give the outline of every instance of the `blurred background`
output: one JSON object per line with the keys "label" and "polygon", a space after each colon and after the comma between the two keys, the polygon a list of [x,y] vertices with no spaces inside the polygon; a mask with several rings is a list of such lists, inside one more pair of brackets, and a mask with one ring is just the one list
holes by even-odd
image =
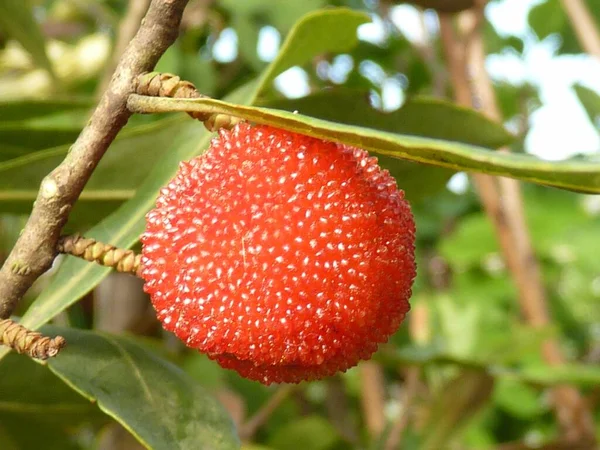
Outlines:
{"label": "blurred background", "polygon": [[[368,362],[330,379],[293,386],[263,386],[226,371],[162,331],[137,278],[112,273],[55,320],[55,324],[132,334],[162,357],[171,360],[218,397],[234,419],[246,449],[529,449],[592,449],[600,426],[600,198],[527,184],[522,186],[525,233],[541,275],[535,280],[545,314],[530,315],[526,296],[506,262],[507,254],[469,176],[463,173],[449,173],[417,194],[409,192],[417,222],[418,271],[410,315],[397,334]],[[321,55],[305,66],[292,68],[277,77],[271,105],[293,110],[314,93],[362,92],[372,109],[392,115],[401,112],[404,104],[430,98],[453,101],[457,93],[438,14],[453,19],[457,36],[476,2],[465,0],[423,0],[412,2],[365,0],[191,0],[184,15],[180,38],[161,59],[157,71],[175,73],[194,83],[200,92],[219,99],[258,75],[273,59],[296,20],[307,12],[329,6],[343,6],[368,13],[373,21],[358,28],[359,43],[350,53]],[[0,259],[4,259],[18,237],[43,177],[58,164],[78,134],[113,71],[116,59],[137,27],[150,0],[32,0],[28,17],[9,0],[0,2]],[[515,137],[509,151],[530,153],[544,159],[600,159],[600,54],[592,55],[577,30],[580,26],[563,6],[571,0],[492,0],[486,3],[481,30],[487,67],[504,125]],[[73,212],[67,229],[84,233],[134,197],[136,190],[170,146],[185,118],[159,115],[133,117],[98,169]],[[58,428],[67,430],[69,448],[134,449],[142,447],[122,428],[107,417],[97,421],[60,423]],[[4,409],[0,387],[0,444],[7,435],[15,449],[37,448],[19,439],[19,425],[30,412]],[[18,310],[21,315],[52,278],[52,272],[38,281]],[[600,29],[600,1],[586,0],[588,19]],[[443,138],[442,125],[424,116],[424,135]],[[474,96],[473,105],[485,108],[484,102]]]}

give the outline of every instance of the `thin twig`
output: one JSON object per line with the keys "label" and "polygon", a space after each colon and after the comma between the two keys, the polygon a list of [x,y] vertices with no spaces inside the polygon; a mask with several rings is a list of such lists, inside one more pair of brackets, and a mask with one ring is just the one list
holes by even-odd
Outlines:
{"label": "thin twig", "polygon": [[[506,263],[518,289],[521,308],[527,321],[534,327],[544,327],[551,323],[538,264],[531,243],[525,219],[522,196],[518,182],[504,178],[495,179],[482,175],[476,175],[474,180],[485,210],[495,228]],[[470,11],[465,13],[468,41],[462,51],[457,51],[459,39],[455,36],[449,16],[440,17],[442,41],[446,57],[452,73],[452,80],[457,101],[462,105],[473,107],[473,99],[476,95],[484,113],[494,120],[501,121],[501,115],[498,108],[493,88],[485,67],[485,54],[480,26],[483,22],[483,5],[480,1],[476,13]],[[574,388],[565,386],[554,388],[555,402],[558,419],[567,435],[576,440],[589,433],[591,420],[580,395]],[[544,358],[551,364],[562,364],[564,359],[556,342],[551,340],[544,343],[542,350]],[[471,85],[468,78],[467,66],[471,69],[473,79]]]}
{"label": "thin twig", "polygon": [[94,262],[103,266],[114,268],[116,271],[138,275],[141,259],[141,254],[137,254],[131,250],[118,248],[112,245],[99,242],[91,238],[85,238],[77,234],[75,235],[62,236],[59,240],[57,248],[60,253],[72,255],[83,259],[90,262]]}
{"label": "thin twig", "polygon": [[585,52],[596,57],[600,61],[600,32],[596,23],[587,6],[583,0],[561,0],[562,6],[570,21],[573,29],[579,41]]}
{"label": "thin twig", "polygon": [[274,411],[287,399],[295,387],[294,385],[281,385],[268,401],[240,428],[239,433],[241,440],[249,440],[258,430],[261,426],[265,424]]}
{"label": "thin twig", "polygon": [[98,85],[98,94],[103,93],[109,84],[115,70],[123,53],[132,39],[135,35],[139,28],[142,20],[150,4],[150,0],[129,0],[128,4],[128,8],[123,19],[121,20],[114,47],[108,64],[104,72],[103,78]]}
{"label": "thin twig", "polygon": [[400,445],[402,441],[402,435],[408,424],[411,417],[411,407],[415,398],[419,383],[420,371],[419,367],[409,367],[406,372],[406,378],[401,398],[399,399],[402,406],[402,410],[396,421],[392,427],[384,447],[384,450],[393,450],[401,448]]}
{"label": "thin twig", "polygon": [[88,123],[61,164],[44,178],[30,217],[19,239],[0,271],[0,318],[8,318],[19,301],[35,280],[50,267],[56,255],[56,250],[61,231],[67,220],[72,207],[101,158],[120,130],[126,123],[131,114],[126,106],[127,98],[134,90],[134,82],[138,75],[153,69],[161,55],[176,39],[182,14],[188,0],[153,0],[140,29],[125,51],[108,88]]}
{"label": "thin twig", "polygon": [[386,424],[384,410],[385,412],[385,381],[382,367],[377,363],[373,361],[363,361],[359,366],[360,376],[362,413],[366,423],[366,427],[371,436],[379,436],[384,429]]}
{"label": "thin twig", "polygon": [[327,391],[324,405],[330,422],[335,428],[343,439],[353,448],[358,448],[360,443],[359,434],[356,428],[357,423],[352,415],[352,409],[350,405],[347,391],[343,380],[340,375],[326,378],[325,382],[327,387]]}
{"label": "thin twig", "polygon": [[0,344],[8,346],[18,353],[27,355],[32,358],[44,360],[57,355],[60,350],[65,346],[65,339],[60,336],[52,338],[44,336],[40,332],[31,331],[10,319],[4,319],[0,321]]}

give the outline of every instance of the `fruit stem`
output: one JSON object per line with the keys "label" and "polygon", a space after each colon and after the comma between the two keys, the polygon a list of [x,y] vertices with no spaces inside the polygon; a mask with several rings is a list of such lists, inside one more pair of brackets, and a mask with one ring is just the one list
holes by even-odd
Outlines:
{"label": "fruit stem", "polygon": [[94,262],[107,267],[111,267],[118,271],[138,275],[138,271],[140,267],[141,254],[137,254],[131,250],[121,249],[109,244],[99,242],[91,238],[87,238],[77,234],[73,235],[62,236],[59,240],[57,248],[58,252],[75,256],[90,262]]}
{"label": "fruit stem", "polygon": [[[182,79],[174,74],[154,72],[146,72],[137,77],[135,89],[135,93],[139,95],[158,97],[181,98],[187,99],[198,98],[209,98],[198,91],[193,83]],[[205,127],[212,132],[217,131],[222,128],[231,129],[241,120],[236,117],[224,114],[207,112],[191,111],[186,111],[189,116],[204,123]]]}
{"label": "fruit stem", "polygon": [[44,360],[56,356],[66,343],[65,339],[61,336],[57,336],[53,338],[44,336],[39,332],[30,330],[10,319],[4,319],[0,321],[0,344],[5,345],[11,348],[19,354],[26,354],[30,357],[35,359]]}

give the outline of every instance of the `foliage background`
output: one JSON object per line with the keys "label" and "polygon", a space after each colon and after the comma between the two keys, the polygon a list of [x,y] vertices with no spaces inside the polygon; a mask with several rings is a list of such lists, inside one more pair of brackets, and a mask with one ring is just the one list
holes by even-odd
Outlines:
{"label": "foliage background", "polygon": [[[38,327],[51,321],[69,341],[68,349],[46,367],[5,352],[0,363],[0,449],[138,448],[141,444],[154,448],[234,448],[239,436],[247,449],[300,449],[387,448],[392,430],[401,430],[401,448],[523,448],[550,444],[561,439],[557,421],[549,401],[549,389],[560,382],[578,387],[594,412],[596,430],[600,434],[600,263],[599,259],[600,201],[595,197],[527,184],[523,185],[528,226],[541,267],[553,322],[550,327],[534,328],[523,321],[514,284],[504,264],[494,231],[470,184],[458,191],[446,188],[452,172],[384,159],[412,201],[418,228],[418,274],[409,319],[373,360],[331,379],[289,387],[265,387],[224,370],[161,331],[138,280],[70,259],[38,281],[18,310],[30,326]],[[195,83],[204,94],[238,103],[252,102],[252,83],[270,63],[256,45],[262,32],[286,36],[300,17],[330,5],[365,12],[381,26],[383,39],[376,43],[352,38],[363,19],[349,13],[337,22],[317,21],[294,43],[301,53],[300,66],[275,81],[258,103],[337,121],[402,133],[459,141],[495,148],[508,142],[506,131],[478,115],[451,105],[451,88],[441,49],[435,13],[429,10],[422,15],[429,36],[424,42],[412,42],[390,19],[396,6],[393,2],[348,0],[222,1],[192,0],[185,13],[180,39],[164,56],[156,70],[175,73]],[[0,256],[4,258],[18,236],[42,178],[62,159],[83,126],[105,74],[119,26],[130,5],[124,0],[38,0],[24,3],[1,0],[0,13]],[[72,214],[68,228],[119,245],[133,245],[143,228],[143,215],[152,205],[158,188],[170,178],[178,161],[202,152],[211,137],[200,125],[178,115],[135,116],[103,159]],[[508,129],[517,137],[510,144],[513,152],[524,152],[532,116],[544,103],[535,83],[511,83],[505,80],[494,84]],[[583,53],[558,0],[540,2],[529,12],[529,31],[540,39],[556,39],[556,56]],[[498,34],[490,23],[484,24],[487,53],[523,59],[526,46],[519,36]],[[589,117],[584,118],[596,131],[600,113],[600,96],[593,89],[578,85],[574,90]],[[540,344],[549,337],[557,338],[570,364],[550,369],[540,356]],[[308,90],[306,98],[288,99],[290,75],[300,73]],[[392,111],[384,98],[391,82],[397,88],[403,107]],[[236,51],[224,60],[217,49],[227,36]],[[590,9],[598,20],[600,5],[589,0]]]}

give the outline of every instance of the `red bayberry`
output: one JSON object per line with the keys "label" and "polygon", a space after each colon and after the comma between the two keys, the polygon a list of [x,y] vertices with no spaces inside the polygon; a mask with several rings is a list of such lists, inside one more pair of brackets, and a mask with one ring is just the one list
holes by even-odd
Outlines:
{"label": "red bayberry", "polygon": [[190,347],[197,348],[225,367],[265,384],[316,379],[342,371],[369,357],[396,330],[410,307],[408,303],[415,274],[414,251],[414,223],[410,208],[394,179],[362,150],[264,126],[240,124],[231,131],[222,131],[205,155],[182,164],[176,177],[162,190],[155,209],[147,214],[147,228],[143,238],[142,275],[160,321]]}

